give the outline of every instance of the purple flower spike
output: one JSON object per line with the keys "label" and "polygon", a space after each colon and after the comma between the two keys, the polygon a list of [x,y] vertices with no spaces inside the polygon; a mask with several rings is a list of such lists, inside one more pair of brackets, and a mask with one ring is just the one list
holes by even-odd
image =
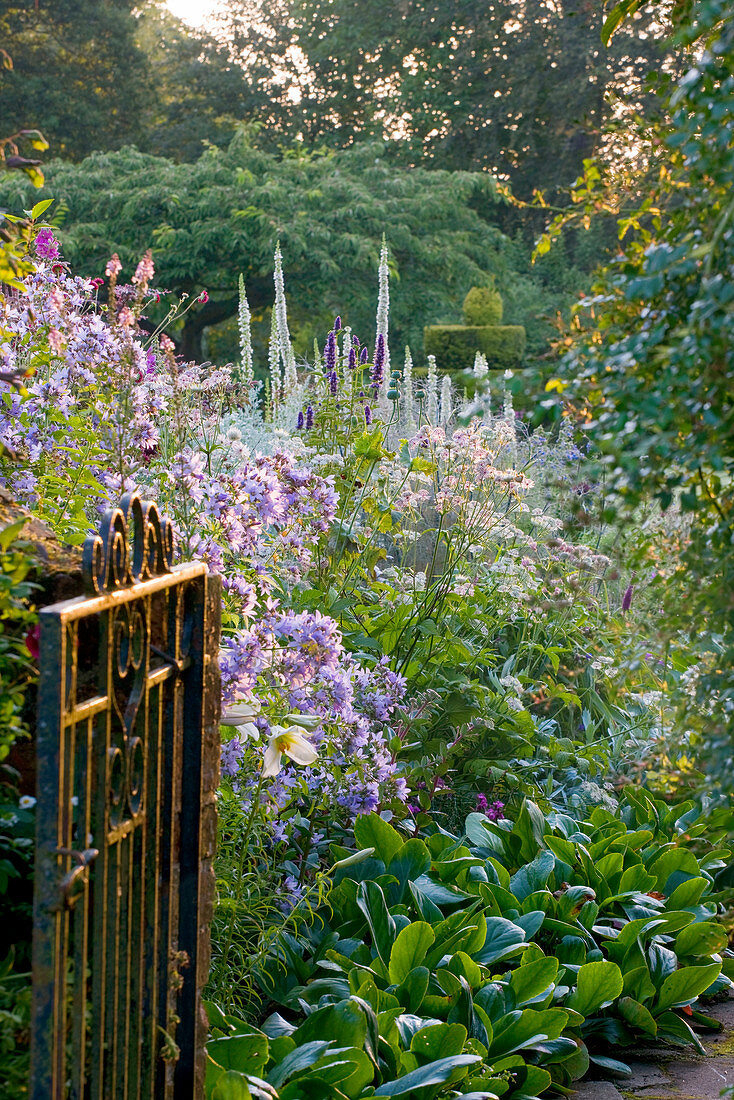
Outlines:
{"label": "purple flower spike", "polygon": [[384,334],[378,334],[373,364],[371,372],[371,382],[374,387],[379,387],[383,380],[385,356],[385,341]]}
{"label": "purple flower spike", "polygon": [[336,339],[335,332],[333,331],[328,335],[324,351],[325,370],[328,376],[336,369]]}
{"label": "purple flower spike", "polygon": [[366,346],[362,348],[360,353],[359,360],[360,364],[366,364],[368,357],[368,351]]}
{"label": "purple flower spike", "polygon": [[309,430],[313,428],[314,420],[314,413],[313,409],[311,405],[308,405],[306,412],[306,429]]}
{"label": "purple flower spike", "polygon": [[481,793],[477,795],[476,801],[475,812],[482,813],[486,813],[488,806],[488,800],[484,794]]}
{"label": "purple flower spike", "polygon": [[348,365],[349,370],[355,370],[357,365],[357,356],[356,349],[353,347],[349,350]]}
{"label": "purple flower spike", "polygon": [[338,388],[338,378],[337,373],[334,369],[329,375],[329,384],[330,392],[332,396],[336,396]]}
{"label": "purple flower spike", "polygon": [[333,329],[334,332],[338,332],[342,328],[342,324],[340,316],[336,316]]}
{"label": "purple flower spike", "polygon": [[370,406],[366,405],[364,409],[365,422],[368,427],[372,421],[372,412]]}
{"label": "purple flower spike", "polygon": [[626,612],[629,610],[631,605],[633,592],[633,586],[630,584],[627,588],[624,594],[622,602],[622,611]]}
{"label": "purple flower spike", "polygon": [[297,422],[297,430],[302,430],[304,426],[304,415],[303,411],[299,411]]}

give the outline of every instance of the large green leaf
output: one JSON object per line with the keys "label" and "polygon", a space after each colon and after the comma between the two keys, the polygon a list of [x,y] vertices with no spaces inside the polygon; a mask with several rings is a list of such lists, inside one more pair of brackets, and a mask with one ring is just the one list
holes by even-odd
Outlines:
{"label": "large green leaf", "polygon": [[610,961],[601,960],[583,964],[578,972],[576,988],[566,1000],[566,1004],[585,1017],[589,1016],[612,1003],[621,994],[623,987],[623,977],[619,966]]}
{"label": "large green leaf", "polygon": [[485,942],[480,951],[474,953],[474,960],[483,965],[489,965],[503,958],[518,954],[528,945],[525,931],[513,922],[501,917],[489,917],[487,921],[487,930]]}
{"label": "large green leaf", "polygon": [[657,1025],[651,1013],[638,1001],[631,997],[622,996],[618,1003],[618,1010],[625,1021],[637,1030],[650,1037],[655,1037],[657,1033]]}
{"label": "large green leaf", "polygon": [[428,950],[435,940],[435,936],[430,924],[422,921],[414,921],[401,930],[392,946],[389,958],[389,973],[390,981],[395,984],[402,984],[414,968],[422,964]]}
{"label": "large green leaf", "polygon": [[385,965],[389,965],[390,953],[397,934],[395,922],[388,909],[383,892],[379,884],[372,881],[360,883],[357,893],[357,904],[365,916],[371,931],[374,945],[380,958]]}
{"label": "large green leaf", "polygon": [[670,1008],[684,1006],[690,1004],[714,982],[721,970],[721,962],[715,962],[708,965],[684,967],[667,976],[663,983],[659,993],[655,1007],[656,1015]]}
{"label": "large green leaf", "polygon": [[231,1035],[210,1039],[207,1045],[207,1053],[216,1063],[226,1069],[231,1069],[243,1073],[259,1075],[268,1060],[269,1046],[267,1035],[254,1029],[248,1033]]}
{"label": "large green leaf", "polygon": [[252,1094],[245,1077],[233,1070],[227,1070],[217,1078],[216,1082],[210,1094],[210,1100],[252,1100]]}
{"label": "large green leaf", "polygon": [[674,847],[662,853],[648,868],[649,872],[656,877],[656,887],[658,891],[669,895],[681,883],[691,878],[700,877],[700,871],[698,862],[692,852],[685,848]]}
{"label": "large green leaf", "polygon": [[335,1004],[325,1006],[310,1014],[294,1033],[292,1037],[298,1047],[318,1039],[327,1039],[334,1042],[340,1047],[351,1047],[362,1048],[367,1034],[367,1021],[364,1013],[354,1000],[348,999]]}
{"label": "large green leaf", "polygon": [[426,995],[430,979],[430,970],[424,966],[418,966],[411,970],[404,980],[396,990],[395,994],[400,1004],[410,1013],[418,1013]]}
{"label": "large green leaf", "polygon": [[289,1054],[279,1064],[271,1069],[266,1078],[267,1082],[277,1088],[283,1084],[291,1077],[310,1067],[318,1061],[332,1044],[327,1040],[306,1043]]}
{"label": "large green leaf", "polygon": [[311,1072],[321,1080],[338,1087],[340,1091],[350,1098],[359,1097],[363,1090],[373,1082],[375,1069],[369,1057],[362,1049],[352,1048],[340,1048],[329,1050],[308,1072],[310,1077]]}
{"label": "large green leaf", "polygon": [[510,878],[510,891],[521,901],[530,895],[544,888],[555,867],[555,857],[551,851],[541,851],[536,858],[522,867]]}
{"label": "large green leaf", "polygon": [[423,841],[417,838],[411,838],[402,845],[393,856],[388,865],[388,873],[396,878],[400,885],[397,891],[396,900],[403,900],[407,884],[418,879],[429,870],[431,863],[431,858],[427,847]]}
{"label": "large green leaf", "polygon": [[489,1049],[489,1057],[494,1060],[532,1046],[545,1040],[558,1038],[566,1025],[569,1016],[561,1009],[550,1009],[539,1011],[524,1009],[520,1015],[516,1012],[510,1013],[494,1025],[494,1034]]}
{"label": "large green leaf", "polygon": [[415,1034],[411,1042],[410,1049],[420,1061],[430,1062],[442,1056],[457,1055],[461,1053],[467,1038],[467,1030],[463,1025],[456,1023],[441,1023],[431,1025],[422,1029]]}
{"label": "large green leaf", "polygon": [[688,878],[676,887],[668,900],[667,907],[672,910],[689,908],[697,905],[708,885],[708,881],[702,877]]}
{"label": "large green leaf", "polygon": [[544,815],[538,806],[529,799],[525,799],[522,805],[516,821],[511,832],[520,839],[520,857],[525,862],[529,862],[535,858],[539,849],[543,847],[546,823]]}
{"label": "large green leaf", "polygon": [[398,832],[387,822],[377,814],[372,813],[358,816],[355,822],[354,829],[355,838],[360,849],[374,848],[386,867],[403,844],[403,840]]}
{"label": "large green leaf", "polygon": [[545,992],[555,979],[559,966],[558,959],[549,957],[540,960],[534,961],[520,967],[511,973],[509,984],[510,988],[514,994],[516,1005],[521,1006],[536,997]]}
{"label": "large green leaf", "polygon": [[709,955],[717,953],[724,949],[728,942],[728,937],[724,928],[720,925],[709,922],[702,922],[688,925],[681,930],[676,937],[675,944],[676,953],[679,957],[688,955],[699,956]]}
{"label": "large green leaf", "polygon": [[470,1066],[475,1066],[481,1062],[481,1057],[477,1055],[455,1055],[434,1061],[395,1080],[384,1083],[377,1088],[374,1095],[389,1097],[406,1095],[412,1091],[430,1086],[457,1082],[467,1075]]}

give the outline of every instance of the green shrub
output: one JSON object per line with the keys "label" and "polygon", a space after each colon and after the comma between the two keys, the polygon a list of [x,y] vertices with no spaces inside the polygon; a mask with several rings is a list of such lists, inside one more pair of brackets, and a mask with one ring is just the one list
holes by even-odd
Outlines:
{"label": "green shrub", "polygon": [[434,355],[440,369],[458,371],[472,369],[477,350],[486,355],[490,369],[500,370],[517,368],[523,358],[526,342],[525,327],[506,325],[454,325],[428,325],[424,330],[424,346],[426,355]]}
{"label": "green shrub", "polygon": [[463,313],[464,323],[469,326],[495,326],[501,324],[503,316],[503,302],[501,294],[492,286],[472,287],[466,296],[463,306]]}

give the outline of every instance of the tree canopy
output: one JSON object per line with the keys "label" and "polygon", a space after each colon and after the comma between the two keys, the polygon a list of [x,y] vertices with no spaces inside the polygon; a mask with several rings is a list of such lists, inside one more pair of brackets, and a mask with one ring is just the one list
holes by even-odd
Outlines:
{"label": "tree canopy", "polygon": [[98,148],[113,148],[142,139],[142,123],[152,90],[147,59],[136,43],[135,0],[0,0],[0,39],[12,58],[12,69],[0,69],[0,117],[7,132],[40,127],[58,156],[80,157]]}
{"label": "tree canopy", "polygon": [[620,108],[614,97],[622,97],[628,108],[641,104],[647,73],[664,61],[662,5],[641,4],[633,21],[621,27],[608,48],[602,44],[603,5],[587,0],[490,0],[468,0],[459,5],[447,0],[413,0],[387,5],[376,0],[283,0],[263,5],[256,20],[249,2],[226,5],[226,31],[245,68],[269,58],[271,106],[267,120],[275,132],[341,147],[372,137],[388,140],[392,154],[406,161],[447,169],[487,169],[509,178],[519,196],[527,198],[535,187],[571,186],[584,160],[597,148],[603,123]]}

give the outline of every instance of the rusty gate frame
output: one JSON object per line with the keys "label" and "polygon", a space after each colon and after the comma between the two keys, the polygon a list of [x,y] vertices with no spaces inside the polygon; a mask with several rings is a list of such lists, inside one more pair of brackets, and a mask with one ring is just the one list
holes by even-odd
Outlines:
{"label": "rusty gate frame", "polygon": [[173,530],[154,505],[128,493],[104,518],[99,533],[85,542],[83,571],[88,594],[44,608],[40,614],[40,670],[37,739],[37,825],[34,899],[31,1100],[197,1100],[204,1095],[206,1021],[200,1000],[209,965],[209,935],[214,895],[213,860],[216,838],[216,791],[219,775],[219,677],[217,657],[221,614],[221,580],[201,562],[173,565]]}

